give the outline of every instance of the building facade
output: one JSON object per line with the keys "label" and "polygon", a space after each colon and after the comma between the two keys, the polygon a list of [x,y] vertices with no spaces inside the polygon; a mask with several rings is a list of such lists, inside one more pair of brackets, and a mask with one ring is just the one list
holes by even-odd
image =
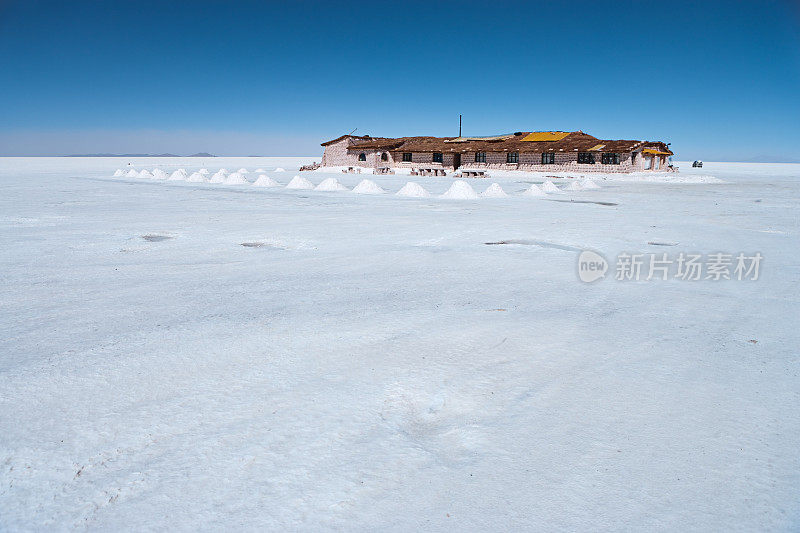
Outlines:
{"label": "building facade", "polygon": [[491,137],[413,137],[391,138],[345,135],[321,144],[324,148],[322,166],[376,168],[448,169],[491,169],[553,172],[562,171],[621,173],[674,170],[667,159],[673,154],[668,145],[660,141],[602,140],[580,131],[572,132],[523,132]]}

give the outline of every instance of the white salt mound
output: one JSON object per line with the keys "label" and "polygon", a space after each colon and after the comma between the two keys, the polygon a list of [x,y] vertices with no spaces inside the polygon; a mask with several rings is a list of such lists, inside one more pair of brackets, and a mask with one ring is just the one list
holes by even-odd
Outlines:
{"label": "white salt mound", "polygon": [[254,186],[263,187],[276,187],[281,185],[276,181],[270,177],[262,174],[257,179],[253,184]]}
{"label": "white salt mound", "polygon": [[227,172],[223,172],[224,168],[214,174],[210,179],[209,182],[212,183],[224,183],[226,179],[227,175]]}
{"label": "white salt mound", "polygon": [[274,172],[285,172],[285,169],[281,168],[282,167],[277,167]]}
{"label": "white salt mound", "polygon": [[263,168],[259,168],[254,171],[256,173],[262,173],[266,172]]}
{"label": "white salt mound", "polygon": [[250,172],[245,168],[240,168],[237,172],[240,174],[246,174]]}
{"label": "white salt mound", "polygon": [[183,169],[179,169],[175,171],[170,175],[169,180],[186,180],[187,178],[187,174],[185,170]]}
{"label": "white salt mound", "polygon": [[238,172],[234,172],[227,176],[226,181],[225,179],[225,184],[230,185],[241,185],[249,183],[242,174]]}
{"label": "white salt mound", "polygon": [[523,196],[542,197],[546,196],[547,194],[535,184],[532,184],[529,189],[525,190],[522,194]]}
{"label": "white salt mound", "polygon": [[562,191],[550,181],[548,180],[543,183],[541,187],[544,192],[549,193],[561,193]]}
{"label": "white salt mound", "polygon": [[415,182],[407,182],[407,184],[400,189],[395,195],[406,197],[429,197],[430,193],[421,186]]}
{"label": "white salt mound", "polygon": [[207,181],[204,175],[199,172],[194,172],[188,177],[186,181],[189,182],[205,182]]}
{"label": "white salt mound", "polygon": [[153,178],[153,174],[148,171],[149,170],[143,169],[145,170],[140,171],[139,176],[141,178],[151,179]]}
{"label": "white salt mound", "polygon": [[314,190],[321,191],[345,191],[349,190],[346,186],[342,185],[337,178],[327,178],[320,183]]}
{"label": "white salt mound", "polygon": [[482,197],[487,198],[504,198],[508,196],[498,183],[492,183],[481,195]]}
{"label": "white salt mound", "polygon": [[314,185],[307,179],[299,175],[295,175],[292,179],[286,186],[285,188],[290,189],[314,189]]}
{"label": "white salt mound", "polygon": [[583,188],[579,182],[573,180],[567,185],[565,189],[567,190],[574,191],[579,191],[583,190]]}
{"label": "white salt mound", "polygon": [[203,168],[199,170],[198,173],[205,176],[206,175],[210,174],[209,170],[204,168]]}
{"label": "white salt mound", "polygon": [[113,176],[116,177],[121,177],[125,175],[125,171],[121,169],[117,169],[114,173]]}
{"label": "white salt mound", "polygon": [[601,187],[595,182],[591,179],[587,178],[586,177],[581,184],[583,188],[587,190],[600,189]]}
{"label": "white salt mound", "polygon": [[456,180],[445,193],[440,196],[441,198],[452,199],[475,199],[479,198],[478,194],[474,190],[468,183],[462,180]]}
{"label": "white salt mound", "polygon": [[224,168],[221,168],[216,172],[220,173],[222,173],[226,175],[230,172],[228,170]]}
{"label": "white salt mound", "polygon": [[153,178],[156,179],[167,179],[168,175],[161,169],[157,168],[153,170]]}
{"label": "white salt mound", "polygon": [[128,177],[138,177],[139,173],[134,169],[132,169],[128,171],[126,175]]}
{"label": "white salt mound", "polygon": [[379,186],[373,181],[368,179],[362,179],[353,190],[354,193],[363,194],[382,194],[387,192]]}

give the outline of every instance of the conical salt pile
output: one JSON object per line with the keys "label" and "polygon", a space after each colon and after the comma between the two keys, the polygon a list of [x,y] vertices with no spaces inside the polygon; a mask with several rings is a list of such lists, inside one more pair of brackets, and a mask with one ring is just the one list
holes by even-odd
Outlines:
{"label": "conical salt pile", "polygon": [[226,168],[221,168],[216,172],[225,174],[227,176],[229,172]]}
{"label": "conical salt pile", "polygon": [[117,169],[114,173],[113,176],[116,177],[121,177],[125,175],[125,171],[121,169]]}
{"label": "conical salt pile", "polygon": [[331,192],[336,191],[345,191],[350,190],[340,183],[337,178],[327,178],[320,183],[314,190],[321,191],[327,191]]}
{"label": "conical salt pile", "polygon": [[581,184],[583,188],[587,190],[600,189],[601,187],[595,182],[591,179],[589,178],[585,178]]}
{"label": "conical salt pile", "polygon": [[415,182],[407,182],[407,184],[400,189],[395,195],[406,197],[429,197],[430,193],[421,186]]}
{"label": "conical salt pile", "polygon": [[205,176],[199,172],[194,172],[188,177],[186,181],[189,182],[193,182],[197,183],[201,182],[205,182],[207,181]]}
{"label": "conical salt pile", "polygon": [[468,183],[462,180],[456,180],[445,193],[440,196],[441,198],[452,199],[476,199],[480,197],[478,195]]}
{"label": "conical salt pile", "polygon": [[508,194],[502,189],[500,185],[496,183],[492,183],[481,195],[482,197],[487,198],[503,198],[508,197]]}
{"label": "conical salt pile", "polygon": [[286,186],[286,189],[314,189],[314,185],[307,179],[299,175],[295,175],[292,179]]}
{"label": "conical salt pile", "polygon": [[543,197],[547,195],[546,193],[535,184],[532,184],[529,189],[525,190],[522,194],[524,196],[539,197]]}
{"label": "conical salt pile", "polygon": [[561,193],[562,191],[550,181],[548,180],[544,182],[543,183],[541,187],[544,192],[549,193]]}
{"label": "conical salt pile", "polygon": [[234,172],[227,176],[226,181],[225,179],[225,184],[230,185],[243,185],[249,183],[242,174],[238,172]]}
{"label": "conical salt pile", "polygon": [[281,168],[282,167],[277,167],[274,172],[285,172],[285,169]]}
{"label": "conical salt pile", "polygon": [[362,179],[353,190],[354,193],[363,194],[383,194],[387,191],[384,190],[373,181],[368,179]]}
{"label": "conical salt pile", "polygon": [[240,174],[246,174],[250,172],[245,168],[240,168],[237,172]]}
{"label": "conical salt pile", "polygon": [[258,176],[257,180],[253,184],[254,186],[263,187],[276,187],[281,185],[276,181],[270,177],[262,174],[262,175]]}
{"label": "conical salt pile", "polygon": [[263,168],[259,168],[254,171],[256,173],[262,173],[266,172]]}
{"label": "conical salt pile", "polygon": [[579,191],[583,190],[583,188],[579,182],[574,180],[567,185],[565,189],[571,191]]}
{"label": "conical salt pile", "polygon": [[134,178],[132,177],[138,177],[139,173],[134,169],[131,169],[127,172],[126,177]]}
{"label": "conical salt pile", "polygon": [[209,175],[210,173],[208,169],[203,168],[199,170],[198,173],[204,176]]}
{"label": "conical salt pile", "polygon": [[161,169],[157,168],[153,170],[153,178],[155,179],[159,179],[163,180],[168,178],[168,175]]}
{"label": "conical salt pile", "polygon": [[139,176],[140,178],[151,179],[153,178],[153,174],[151,174],[148,170],[144,169],[145,170],[140,171]]}
{"label": "conical salt pile", "polygon": [[209,182],[212,183],[224,183],[227,177],[227,172],[222,169],[218,171],[210,178]]}
{"label": "conical salt pile", "polygon": [[177,181],[178,180],[186,180],[187,176],[187,172],[183,169],[179,169],[175,171],[170,175],[169,180]]}

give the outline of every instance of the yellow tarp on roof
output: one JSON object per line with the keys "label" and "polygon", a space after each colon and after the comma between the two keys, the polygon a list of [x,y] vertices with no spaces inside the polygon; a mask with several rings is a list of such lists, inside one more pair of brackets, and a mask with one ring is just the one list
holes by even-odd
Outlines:
{"label": "yellow tarp on roof", "polygon": [[664,152],[654,149],[648,149],[650,148],[642,150],[643,153],[658,155],[672,155],[668,152]]}
{"label": "yellow tarp on roof", "polygon": [[529,134],[521,140],[524,141],[558,141],[563,139],[572,132],[550,131],[545,131],[543,132],[533,132]]}
{"label": "yellow tarp on roof", "polygon": [[588,149],[588,151],[597,151],[602,149],[605,145],[603,144],[598,144]]}

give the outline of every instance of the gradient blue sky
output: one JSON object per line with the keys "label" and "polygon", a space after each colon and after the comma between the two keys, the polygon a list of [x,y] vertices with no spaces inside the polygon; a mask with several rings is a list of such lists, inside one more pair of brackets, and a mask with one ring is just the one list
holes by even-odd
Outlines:
{"label": "gradient blue sky", "polygon": [[747,2],[377,2],[88,2],[0,1],[0,155],[46,155],[105,152],[210,152],[220,155],[318,155],[320,142],[352,130],[381,136],[457,134],[458,114],[463,113],[465,135],[484,135],[522,130],[580,129],[602,138],[655,139],[670,141],[678,159],[735,160],[800,160],[800,2],[795,0]]}

